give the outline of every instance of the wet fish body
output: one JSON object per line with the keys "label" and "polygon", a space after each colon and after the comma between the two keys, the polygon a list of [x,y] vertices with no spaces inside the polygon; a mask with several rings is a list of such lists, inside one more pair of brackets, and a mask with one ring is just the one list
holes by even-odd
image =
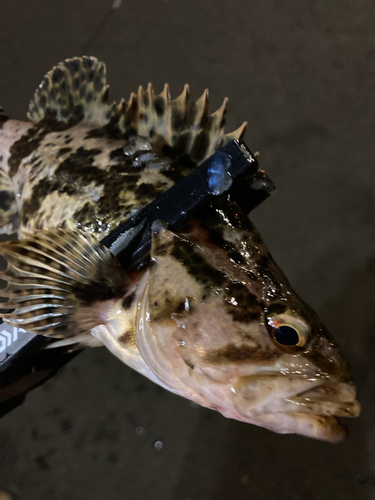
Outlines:
{"label": "wet fish body", "polygon": [[228,141],[243,136],[245,125],[229,135],[224,133],[227,100],[214,114],[208,114],[208,92],[195,102],[190,102],[187,87],[177,99],[170,100],[168,86],[156,97],[151,86],[117,105],[109,103],[104,64],[85,56],[62,62],[45,76],[30,105],[28,123],[10,120],[0,113],[0,222],[4,231],[18,230],[19,240],[0,244],[0,253],[7,260],[7,267],[1,276],[8,284],[0,293],[7,300],[3,320],[32,332],[89,345],[103,344],[128,365],[169,390],[230,417],[284,433],[292,432],[332,441],[340,441],[346,433],[335,417],[359,415],[359,408],[349,370],[335,342],[312,309],[296,295],[286,277],[274,261],[254,226],[233,200],[219,198],[178,233],[170,231],[161,221],[153,224],[151,258],[128,277],[115,258],[99,241],[126,219],[172,186]]}

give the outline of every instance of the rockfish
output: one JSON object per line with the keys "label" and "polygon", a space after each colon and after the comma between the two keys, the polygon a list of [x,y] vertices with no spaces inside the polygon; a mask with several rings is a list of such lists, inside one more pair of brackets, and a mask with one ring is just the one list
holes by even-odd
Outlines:
{"label": "rockfish", "polygon": [[153,224],[151,255],[128,275],[113,255],[100,241],[129,217],[171,187],[229,141],[243,137],[246,123],[230,134],[224,134],[227,99],[215,113],[209,115],[207,90],[195,103],[190,101],[187,85],[177,99],[171,100],[168,85],[156,96],[151,85],[131,94],[129,102],[109,103],[105,64],[90,56],[65,60],[47,73],[30,103],[27,122],[8,119],[0,109],[0,224],[3,233],[17,232],[19,240],[0,243],[0,253],[7,263],[0,276],[6,283],[0,294],[5,300],[1,316],[8,323],[34,333],[88,345],[104,345],[125,363],[164,388],[229,417],[282,433],[294,433],[335,442],[345,437],[345,429],[335,417],[356,417],[360,410],[350,372],[337,344],[311,308],[297,296],[247,216],[229,196],[218,197],[178,233],[170,230],[161,220]]}

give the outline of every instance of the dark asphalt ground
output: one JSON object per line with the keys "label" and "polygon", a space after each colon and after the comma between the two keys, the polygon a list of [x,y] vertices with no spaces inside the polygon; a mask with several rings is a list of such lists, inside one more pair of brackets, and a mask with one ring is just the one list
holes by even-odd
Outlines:
{"label": "dark asphalt ground", "polygon": [[[158,92],[167,80],[175,97],[188,81],[194,99],[208,86],[213,110],[229,95],[228,131],[247,119],[249,124],[246,140],[252,150],[261,152],[260,161],[279,190],[251,216],[275,257],[303,298],[312,304],[341,345],[353,370],[363,408],[362,417],[349,422],[351,433],[347,441],[336,446],[294,436],[282,436],[228,419],[166,392],[123,365],[103,348],[84,352],[54,378],[30,394],[25,404],[0,420],[0,498],[18,500],[318,500],[375,499],[375,316],[374,293],[375,265],[375,213],[374,82],[375,26],[374,3],[368,0],[293,1],[155,0],[124,1],[116,11],[107,0],[0,0],[0,101],[9,116],[24,120],[28,102],[45,72],[64,58],[87,53],[106,61],[112,98],[126,97],[140,85],[152,81]],[[164,443],[161,451],[154,448],[157,441]]]}

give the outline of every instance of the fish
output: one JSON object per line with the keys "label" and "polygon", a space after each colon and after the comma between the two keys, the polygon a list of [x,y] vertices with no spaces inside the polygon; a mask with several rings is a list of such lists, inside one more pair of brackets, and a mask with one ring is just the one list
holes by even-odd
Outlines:
{"label": "fish", "polygon": [[247,215],[230,196],[218,196],[176,233],[162,221],[153,222],[151,254],[127,273],[101,240],[129,218],[196,168],[225,144],[244,135],[246,122],[232,133],[225,133],[227,98],[216,112],[209,114],[207,89],[197,101],[191,101],[187,84],[177,99],[171,99],[168,85],[156,96],[151,83],[118,104],[109,102],[105,65],[94,57],[84,56],[64,60],[46,74],[30,102],[27,122],[10,119],[0,110],[0,221],[3,234],[17,233],[17,239],[0,243],[0,254],[6,263],[0,277],[4,282],[0,315],[8,324],[54,339],[52,345],[104,345],[123,362],[163,388],[232,419],[262,427],[278,433],[292,433],[336,443],[347,437],[347,430],[338,418],[359,416],[360,408],[350,370],[337,343],[312,308],[296,294]]}

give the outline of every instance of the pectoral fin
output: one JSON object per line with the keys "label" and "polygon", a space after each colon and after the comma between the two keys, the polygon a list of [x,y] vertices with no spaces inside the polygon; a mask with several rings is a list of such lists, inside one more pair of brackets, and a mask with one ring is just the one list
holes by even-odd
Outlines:
{"label": "pectoral fin", "polygon": [[21,327],[30,332],[58,338],[71,337],[88,332],[93,328],[104,322],[102,312],[106,302],[121,296],[125,293],[128,282],[127,276],[114,256],[91,235],[77,230],[55,230],[41,231],[24,239],[0,244],[0,255],[6,259],[6,269],[0,273],[0,279],[6,280],[6,287],[0,290],[0,296],[7,298],[2,308],[15,310],[0,315],[11,325]]}

